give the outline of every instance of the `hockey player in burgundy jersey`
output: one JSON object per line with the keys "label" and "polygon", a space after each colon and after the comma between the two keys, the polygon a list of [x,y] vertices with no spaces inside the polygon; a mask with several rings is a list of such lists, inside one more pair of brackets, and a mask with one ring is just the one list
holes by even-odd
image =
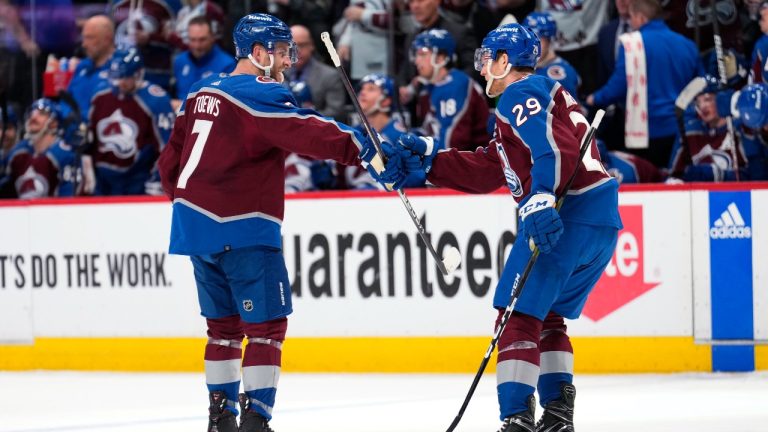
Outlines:
{"label": "hockey player in burgundy jersey", "polygon": [[[209,431],[229,432],[238,430],[235,420],[241,375],[244,393],[240,395],[241,431],[252,432],[272,431],[267,422],[272,415],[281,363],[281,348],[287,327],[287,317],[292,311],[290,286],[281,247],[281,226],[284,209],[285,157],[292,152],[320,159],[333,159],[345,165],[365,164],[377,180],[399,186],[404,178],[403,159],[386,143],[382,143],[389,160],[380,176],[374,168],[377,164],[373,145],[359,132],[308,109],[299,108],[289,90],[282,86],[283,73],[296,59],[296,50],[289,28],[280,20],[268,14],[251,14],[240,19],[233,32],[238,62],[233,74],[208,77],[193,85],[175,122],[171,138],[159,160],[163,189],[173,202],[170,253],[190,255],[193,264],[201,311],[207,322],[209,339],[205,352],[206,381],[210,395]],[[249,339],[243,356],[242,337]]]}
{"label": "hockey player in burgundy jersey", "polygon": [[111,87],[97,93],[92,99],[89,122],[92,145],[84,159],[84,168],[95,167],[95,186],[87,186],[85,191],[100,195],[129,195],[144,194],[148,188],[152,189],[152,174],[157,157],[169,137],[174,117],[168,95],[158,86],[143,80],[144,62],[136,49],[115,52],[110,67]]}
{"label": "hockey player in burgundy jersey", "polygon": [[[736,171],[736,161],[739,168],[739,178],[743,180],[748,179],[747,160],[740,135],[735,133],[732,138],[728,131],[727,118],[719,114],[717,104],[717,94],[720,80],[708,74],[703,78],[707,84],[703,91],[694,99],[694,104],[696,116],[687,119],[685,123],[685,130],[684,145],[678,144],[673,154],[671,166],[672,176],[687,181],[703,181],[710,182],[733,181],[737,180]],[[732,160],[735,154],[737,161]],[[735,125],[740,126],[738,120]],[[736,151],[732,151],[735,145]]]}
{"label": "hockey player in burgundy jersey", "polygon": [[[564,320],[578,318],[590,291],[602,274],[612,255],[621,223],[618,212],[618,183],[604,171],[594,140],[582,160],[578,160],[580,144],[589,126],[577,102],[560,84],[546,77],[534,74],[540,51],[539,39],[527,28],[517,24],[508,24],[491,31],[476,52],[476,67],[487,80],[486,92],[489,97],[499,96],[494,136],[488,146],[471,152],[451,149],[438,152],[431,140],[406,134],[398,143],[416,154],[424,155],[423,169],[432,183],[471,193],[488,193],[506,184],[519,206],[518,235],[496,288],[493,304],[499,311],[499,319],[510,300],[511,292],[532,253],[528,245],[531,238],[541,253],[533,268],[498,343],[497,388],[503,432],[573,431],[573,352]],[[577,174],[559,213],[555,210],[555,197],[560,194],[575,169]],[[534,393],[537,389],[545,412],[538,424],[534,424]]]}
{"label": "hockey player in burgundy jersey", "polygon": [[455,56],[456,43],[448,31],[440,29],[432,29],[423,32],[416,36],[411,45],[411,58],[416,67],[419,81],[423,84],[419,92],[417,103],[417,124],[423,129],[425,134],[435,137],[444,148],[456,148],[460,150],[473,150],[478,147],[487,145],[489,138],[486,127],[488,120],[489,110],[481,88],[469,75],[452,66]]}
{"label": "hockey player in burgundy jersey", "polygon": [[12,148],[8,156],[5,169],[6,178],[2,181],[12,187],[12,196],[24,199],[74,195],[74,189],[71,183],[76,164],[74,149],[61,138],[62,115],[59,106],[49,99],[38,99],[32,103],[27,112],[25,126],[25,137]]}

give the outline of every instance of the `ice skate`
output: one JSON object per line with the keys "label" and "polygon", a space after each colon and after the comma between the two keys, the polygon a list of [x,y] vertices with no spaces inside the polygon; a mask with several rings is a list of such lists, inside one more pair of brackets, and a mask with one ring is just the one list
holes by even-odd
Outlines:
{"label": "ice skate", "polygon": [[536,425],[536,432],[574,432],[573,418],[575,397],[576,391],[574,385],[567,383],[561,384],[561,398],[553,401],[545,406],[543,415]]}
{"label": "ice skate", "polygon": [[209,422],[207,432],[238,432],[236,417],[230,410],[226,408],[227,403],[227,399],[223,391],[214,391],[209,394],[210,405],[209,408]]}
{"label": "ice skate", "polygon": [[249,397],[245,394],[241,393],[239,396],[239,400],[241,412],[239,432],[275,432],[268,426],[268,420],[255,411],[251,409],[251,402]]}
{"label": "ice skate", "polygon": [[533,395],[530,395],[528,401],[528,410],[511,416],[504,419],[501,427],[498,432],[536,432],[534,421],[535,399]]}

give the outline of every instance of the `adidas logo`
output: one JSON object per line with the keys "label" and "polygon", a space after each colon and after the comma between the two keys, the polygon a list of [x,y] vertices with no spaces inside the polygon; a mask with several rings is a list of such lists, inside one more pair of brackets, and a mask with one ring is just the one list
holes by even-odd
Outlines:
{"label": "adidas logo", "polygon": [[710,237],[713,239],[746,239],[751,238],[751,228],[747,226],[737,206],[732,202],[716,221],[710,229]]}

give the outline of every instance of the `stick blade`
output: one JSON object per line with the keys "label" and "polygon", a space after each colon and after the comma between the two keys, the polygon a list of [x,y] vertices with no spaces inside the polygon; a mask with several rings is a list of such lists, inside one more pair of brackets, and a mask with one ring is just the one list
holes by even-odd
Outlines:
{"label": "stick blade", "polygon": [[461,263],[461,255],[458,249],[454,247],[448,246],[445,250],[443,258],[443,264],[449,274],[457,269]]}

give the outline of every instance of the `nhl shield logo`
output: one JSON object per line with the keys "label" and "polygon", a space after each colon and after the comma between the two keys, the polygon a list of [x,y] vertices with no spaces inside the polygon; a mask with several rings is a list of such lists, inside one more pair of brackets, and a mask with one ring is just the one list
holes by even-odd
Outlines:
{"label": "nhl shield logo", "polygon": [[248,299],[244,300],[243,301],[243,307],[246,312],[249,312],[253,310],[253,304],[252,300]]}

